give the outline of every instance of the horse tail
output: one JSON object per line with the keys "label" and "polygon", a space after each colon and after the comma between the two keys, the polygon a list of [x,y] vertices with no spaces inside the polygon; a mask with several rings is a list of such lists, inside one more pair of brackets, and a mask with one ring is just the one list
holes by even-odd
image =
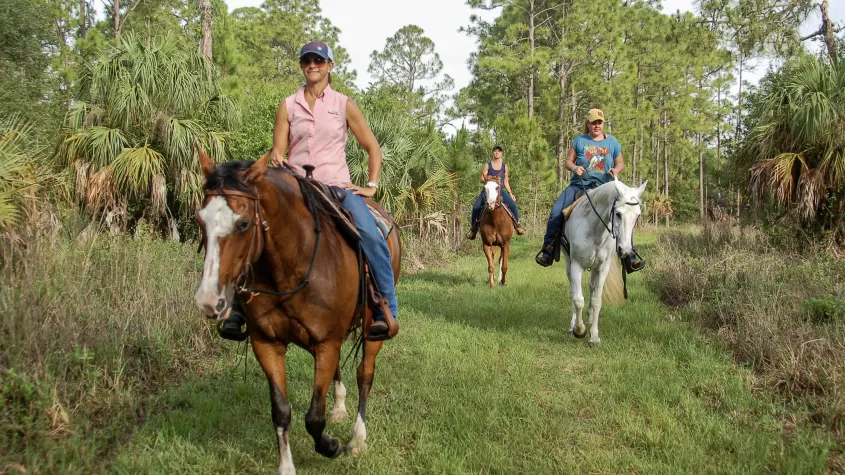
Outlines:
{"label": "horse tail", "polygon": [[602,295],[602,301],[604,305],[617,305],[621,304],[625,301],[623,293],[623,284],[621,276],[622,271],[618,259],[611,258],[610,269],[606,278]]}

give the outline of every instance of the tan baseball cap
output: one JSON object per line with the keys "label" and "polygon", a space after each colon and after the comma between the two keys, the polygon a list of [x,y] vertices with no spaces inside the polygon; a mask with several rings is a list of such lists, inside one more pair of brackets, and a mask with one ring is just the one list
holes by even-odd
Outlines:
{"label": "tan baseball cap", "polygon": [[597,109],[593,108],[595,109],[590,109],[587,116],[587,120],[590,122],[598,121],[599,120],[604,121],[605,119],[604,114],[601,109]]}

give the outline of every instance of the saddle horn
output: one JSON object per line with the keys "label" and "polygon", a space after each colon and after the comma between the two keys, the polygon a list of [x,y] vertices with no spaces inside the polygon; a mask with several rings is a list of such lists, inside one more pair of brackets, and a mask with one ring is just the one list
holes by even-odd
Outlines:
{"label": "saddle horn", "polygon": [[311,179],[313,179],[313,170],[316,168],[312,165],[303,165],[303,169],[305,170],[306,174],[306,178]]}

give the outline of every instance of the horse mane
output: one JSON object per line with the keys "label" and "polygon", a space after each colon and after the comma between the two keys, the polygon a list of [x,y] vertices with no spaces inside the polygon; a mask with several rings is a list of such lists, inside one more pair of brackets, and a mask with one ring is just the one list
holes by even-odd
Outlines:
{"label": "horse mane", "polygon": [[[243,180],[243,173],[253,165],[256,161],[242,160],[240,161],[230,161],[219,164],[207,179],[204,187],[204,191],[215,191],[232,190],[247,193],[252,192],[252,187]],[[318,191],[312,186],[298,186],[299,190],[303,195],[303,199],[314,204],[316,209],[326,217],[331,217],[335,213],[325,203],[314,195]],[[277,178],[279,173],[288,173],[297,180],[297,184],[304,179],[287,168],[268,167],[264,177],[271,178]],[[276,179],[272,183],[279,183]]]}
{"label": "horse mane", "polygon": [[219,164],[207,178],[204,187],[204,191],[221,191],[225,189],[233,190],[247,193],[251,191],[251,187],[244,182],[242,173],[255,163],[253,161],[241,160],[243,161],[232,161]]}
{"label": "horse mane", "polygon": [[[611,203],[617,196],[615,185],[614,185],[612,181],[601,185],[599,187],[586,191],[595,206],[606,203]],[[594,213],[587,197],[583,197],[576,205],[572,212],[572,215],[585,216]]]}

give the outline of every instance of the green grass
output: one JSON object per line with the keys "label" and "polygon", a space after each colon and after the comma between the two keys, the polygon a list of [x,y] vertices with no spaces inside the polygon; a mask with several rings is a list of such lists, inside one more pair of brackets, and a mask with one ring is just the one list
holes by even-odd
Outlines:
{"label": "green grass", "polygon": [[[363,456],[327,460],[316,454],[303,422],[310,400],[313,369],[310,355],[296,348],[288,353],[288,385],[293,413],[291,438],[294,461],[299,473],[755,473],[765,472],[824,473],[833,443],[819,429],[790,425],[788,412],[773,397],[755,392],[751,372],[735,366],[724,349],[669,312],[645,286],[642,274],[630,278],[630,301],[621,307],[605,307],[600,321],[601,347],[567,337],[570,304],[563,265],[542,269],[532,262],[537,244],[518,241],[512,255],[508,287],[487,289],[486,264],[481,252],[458,257],[449,267],[403,276],[399,289],[402,330],[397,340],[387,343],[379,358],[368,414],[368,450]],[[250,351],[244,380],[243,359],[217,359],[217,370],[162,392],[145,423],[103,464],[107,472],[123,473],[271,473],[277,468],[277,453],[266,380]],[[348,390],[348,420],[328,424],[327,431],[347,443],[358,403],[352,363],[343,372]]]}

